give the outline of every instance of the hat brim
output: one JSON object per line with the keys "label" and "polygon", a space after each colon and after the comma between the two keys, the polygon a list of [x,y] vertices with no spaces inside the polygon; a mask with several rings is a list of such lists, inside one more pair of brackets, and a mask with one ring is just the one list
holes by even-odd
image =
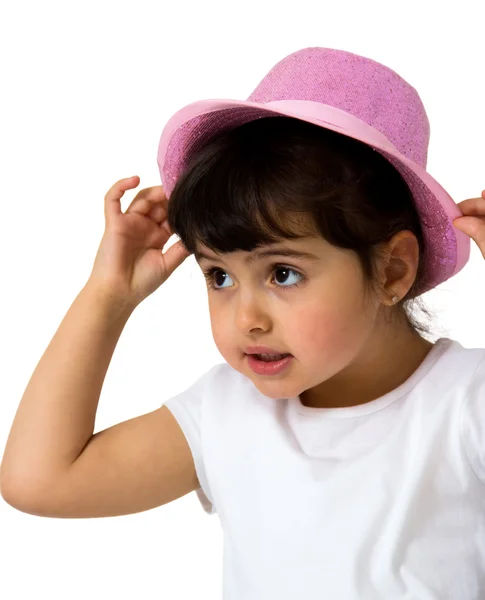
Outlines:
{"label": "hat brim", "polygon": [[425,240],[425,285],[418,293],[424,293],[457,274],[465,266],[470,256],[470,237],[453,227],[453,220],[463,215],[456,203],[441,185],[421,166],[404,155],[378,130],[352,115],[333,106],[306,100],[283,100],[268,102],[263,104],[250,101],[227,99],[210,99],[197,101],[182,108],[169,119],[162,132],[158,149],[157,161],[165,194],[168,199],[178,179],[187,166],[192,156],[219,134],[255,119],[270,116],[286,116],[306,121],[358,140],[372,147],[387,159],[399,172],[408,185],[419,213]]}

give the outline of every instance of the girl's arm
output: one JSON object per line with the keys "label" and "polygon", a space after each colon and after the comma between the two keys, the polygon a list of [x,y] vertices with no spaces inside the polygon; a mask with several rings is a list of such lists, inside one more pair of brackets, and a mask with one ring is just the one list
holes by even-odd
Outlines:
{"label": "girl's arm", "polygon": [[96,287],[86,285],[74,301],[34,371],[21,400],[8,438],[0,468],[0,492],[8,503],[22,511],[42,516],[65,517],[89,517],[112,516],[145,510],[168,502],[200,487],[190,449],[180,428],[168,409],[163,406],[155,411],[116,425],[93,435],[97,407],[104,379],[115,348],[122,331],[133,310],[106,296]]}

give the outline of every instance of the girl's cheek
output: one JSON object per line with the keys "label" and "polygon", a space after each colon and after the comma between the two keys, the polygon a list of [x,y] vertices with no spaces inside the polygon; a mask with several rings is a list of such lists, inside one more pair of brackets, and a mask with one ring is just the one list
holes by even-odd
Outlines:
{"label": "girl's cheek", "polygon": [[319,304],[293,314],[291,320],[291,334],[289,338],[294,341],[296,346],[319,353],[329,352],[334,355],[348,351],[349,345],[353,345],[360,337],[359,312],[352,307],[346,307],[341,304],[334,304],[334,310],[327,310]]}
{"label": "girl's cheek", "polygon": [[309,306],[304,309],[292,312],[288,319],[288,325],[285,329],[285,338],[290,345],[295,348],[295,354],[298,349],[305,350],[324,348],[334,336],[335,328],[335,319],[333,315],[323,310],[322,307],[313,307]]}

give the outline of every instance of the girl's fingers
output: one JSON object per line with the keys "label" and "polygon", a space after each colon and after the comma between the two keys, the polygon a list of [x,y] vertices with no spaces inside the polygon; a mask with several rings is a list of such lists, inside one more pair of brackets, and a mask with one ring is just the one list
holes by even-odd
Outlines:
{"label": "girl's fingers", "polygon": [[[485,216],[485,197],[478,197],[464,200],[457,205],[463,213],[463,216]],[[485,193],[485,191],[481,193],[483,194]]]}
{"label": "girl's fingers", "polygon": [[159,202],[167,199],[163,190],[163,186],[159,185],[145,188],[138,193],[136,197],[143,197],[147,199],[147,200]]}
{"label": "girl's fingers", "polygon": [[483,218],[468,216],[463,217],[460,217],[454,221],[454,227],[467,235],[472,239],[473,239],[478,246],[485,260],[485,225]]}
{"label": "girl's fingers", "polygon": [[167,203],[167,199],[163,190],[163,188],[160,184],[160,186],[154,186],[142,189],[137,194],[133,200],[129,208],[131,208],[131,205],[141,199],[144,199],[150,202],[159,204],[164,205]]}
{"label": "girl's fingers", "polygon": [[145,198],[141,197],[133,201],[125,212],[127,214],[137,213],[141,215],[148,216],[159,223],[162,220],[166,217],[166,210],[161,204],[150,201]]}
{"label": "girl's fingers", "polygon": [[181,264],[190,254],[185,247],[180,239],[170,247],[164,254],[160,253],[160,259],[164,265],[165,271],[167,274],[167,278],[174,272],[177,267],[181,265]]}
{"label": "girl's fingers", "polygon": [[456,228],[465,233],[470,237],[476,241],[477,241],[477,237],[481,234],[481,238],[482,236],[481,231],[485,229],[484,225],[479,218],[475,217],[468,216],[460,217],[456,218],[453,223]]}
{"label": "girl's fingers", "polygon": [[173,233],[169,225],[167,220],[164,220],[160,225],[160,227],[168,234],[166,235],[172,236],[173,234]]}
{"label": "girl's fingers", "polygon": [[105,195],[104,210],[106,220],[121,213],[121,206],[120,201],[126,190],[134,188],[138,186],[140,182],[139,176],[132,176],[134,177],[125,178],[118,181],[113,185]]}
{"label": "girl's fingers", "polygon": [[[166,220],[167,214],[167,199],[163,190],[163,186],[159,185],[140,190],[130,204],[125,213],[136,213],[147,216],[157,223],[170,237],[172,232]],[[105,218],[108,219],[116,215],[122,214],[120,201],[126,191],[138,186],[141,180],[137,175],[132,177],[121,179],[112,186],[105,196]]]}
{"label": "girl's fingers", "polygon": [[159,224],[166,218],[166,211],[163,206],[159,205],[161,204],[157,204],[153,206],[152,206],[148,214],[149,217],[153,220]]}
{"label": "girl's fingers", "polygon": [[158,222],[162,221],[166,217],[167,211],[167,200],[163,190],[162,186],[152,186],[154,187],[142,189],[133,200],[125,212],[128,213],[137,212],[141,214],[148,215],[149,212],[152,219]]}

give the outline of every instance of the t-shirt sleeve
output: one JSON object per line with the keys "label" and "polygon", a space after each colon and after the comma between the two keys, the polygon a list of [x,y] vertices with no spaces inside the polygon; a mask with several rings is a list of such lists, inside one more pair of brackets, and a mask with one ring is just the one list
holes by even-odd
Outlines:
{"label": "t-shirt sleeve", "polygon": [[204,459],[204,424],[205,400],[211,388],[210,384],[219,365],[216,365],[196,380],[189,388],[170,398],[163,403],[172,413],[184,433],[192,453],[198,479],[201,486],[196,492],[197,497],[205,512],[209,515],[217,513],[207,475]]}
{"label": "t-shirt sleeve", "polygon": [[468,458],[475,473],[480,480],[485,483],[485,358],[479,364],[472,381],[469,387],[463,404],[462,411],[461,432],[463,444]]}

